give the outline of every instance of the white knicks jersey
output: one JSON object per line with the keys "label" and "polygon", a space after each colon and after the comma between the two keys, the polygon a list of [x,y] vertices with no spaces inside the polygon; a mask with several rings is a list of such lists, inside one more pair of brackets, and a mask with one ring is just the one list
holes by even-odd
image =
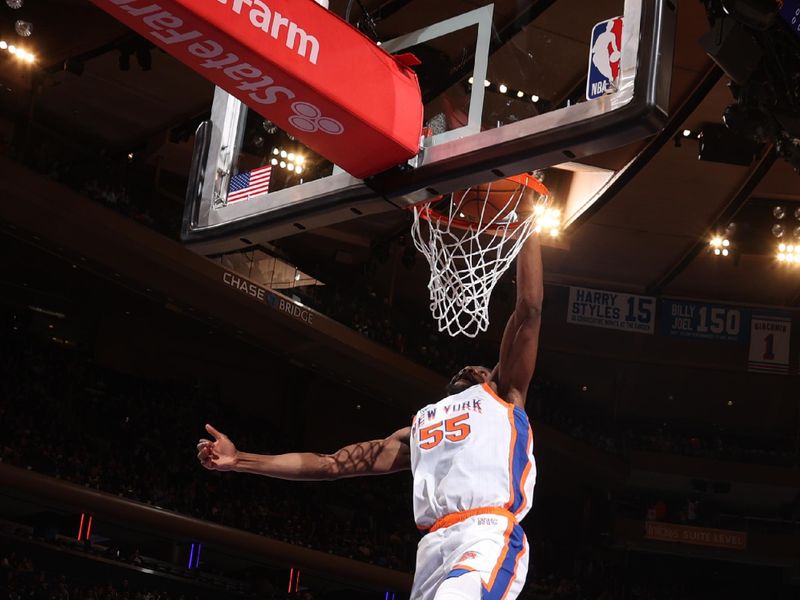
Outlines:
{"label": "white knicks jersey", "polygon": [[415,521],[420,529],[427,530],[439,519],[452,513],[487,507],[507,508],[520,521],[530,509],[536,475],[535,461],[532,452],[532,432],[525,411],[503,401],[488,384],[474,386],[421,409],[413,418],[410,444],[413,481]]}

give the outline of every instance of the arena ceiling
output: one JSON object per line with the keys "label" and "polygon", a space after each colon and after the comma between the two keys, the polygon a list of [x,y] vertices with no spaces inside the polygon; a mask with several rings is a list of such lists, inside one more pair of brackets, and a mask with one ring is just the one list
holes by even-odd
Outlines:
{"label": "arena ceiling", "polygon": [[[727,77],[716,68],[697,42],[709,28],[701,1],[685,0],[679,3],[679,19],[672,85],[671,120],[665,133],[643,143],[591,158],[585,162],[617,170],[627,168],[623,184],[610,190],[592,212],[545,254],[547,280],[557,284],[577,284],[635,292],[711,299],[730,302],[797,307],[800,302],[800,271],[786,268],[775,261],[772,208],[777,203],[787,206],[790,220],[800,201],[800,178],[782,159],[774,160],[767,148],[750,167],[698,160],[698,143],[694,136],[710,123],[720,123],[723,110],[731,102]],[[0,37],[12,39],[14,20],[22,16],[34,24],[34,35],[23,44],[38,57],[33,66],[26,66],[4,53],[0,59],[0,106],[7,122],[27,121],[26,135],[35,135],[40,128],[115,152],[141,151],[164,169],[185,177],[189,167],[192,142],[175,143],[175,132],[186,137],[210,109],[213,89],[209,83],[161,51],[142,46],[140,39],[85,0],[42,0],[25,4],[18,12],[2,5]],[[376,241],[396,239],[407,225],[408,215],[398,211],[361,219],[277,241],[277,245],[308,273],[325,281],[329,265],[344,266],[335,259],[345,253],[357,264],[367,259]],[[380,8],[387,18],[376,27],[399,27],[404,10],[432,10],[426,0],[365,0],[368,9]],[[425,270],[418,259],[416,268],[399,270],[393,287],[424,307]],[[731,222],[737,223],[732,255],[724,259],[708,252],[708,239]],[[343,15],[347,0],[332,0],[330,8]],[[129,69],[121,70],[121,55],[128,55]],[[145,70],[139,66],[150,58],[152,68]],[[681,135],[684,129],[693,132],[687,139]],[[521,7],[540,3],[520,2]]]}

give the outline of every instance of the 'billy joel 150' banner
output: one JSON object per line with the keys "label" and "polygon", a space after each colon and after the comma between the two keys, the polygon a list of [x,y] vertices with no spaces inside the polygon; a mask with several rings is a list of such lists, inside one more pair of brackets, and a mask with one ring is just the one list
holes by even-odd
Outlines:
{"label": "'billy joel 150' banner", "polygon": [[577,324],[650,334],[654,332],[656,302],[654,297],[643,296],[577,287],[570,287],[570,294],[567,313],[567,322]]}
{"label": "'billy joel 150' banner", "polygon": [[789,317],[773,316],[758,316],[754,315],[751,320],[750,346],[748,366],[748,370],[758,372],[788,374],[790,350],[791,320]]}

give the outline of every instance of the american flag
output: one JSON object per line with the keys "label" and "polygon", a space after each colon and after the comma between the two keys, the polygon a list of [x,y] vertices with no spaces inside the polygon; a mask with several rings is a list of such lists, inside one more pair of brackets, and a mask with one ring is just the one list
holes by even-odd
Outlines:
{"label": "american flag", "polygon": [[268,192],[271,175],[272,166],[268,165],[253,170],[237,174],[230,181],[227,199],[227,203],[245,200],[252,196],[259,194]]}

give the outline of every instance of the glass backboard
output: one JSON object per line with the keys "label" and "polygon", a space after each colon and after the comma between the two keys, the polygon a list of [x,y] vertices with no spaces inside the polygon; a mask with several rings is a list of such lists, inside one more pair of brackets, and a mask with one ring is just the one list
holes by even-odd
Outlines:
{"label": "glass backboard", "polygon": [[423,63],[417,68],[424,108],[419,154],[410,161],[365,180],[356,179],[302,145],[292,136],[217,88],[211,118],[198,130],[194,164],[183,227],[183,239],[204,254],[221,253],[369,214],[392,210],[475,184],[564,163],[575,164],[581,158],[621,146],[656,133],[665,122],[670,83],[676,7],[673,0],[597,0],[581,3],[564,0],[534,2],[499,0],[478,8],[466,0],[413,0],[385,4],[377,1],[362,3],[367,13],[356,10],[349,16],[388,53],[413,52]]}

